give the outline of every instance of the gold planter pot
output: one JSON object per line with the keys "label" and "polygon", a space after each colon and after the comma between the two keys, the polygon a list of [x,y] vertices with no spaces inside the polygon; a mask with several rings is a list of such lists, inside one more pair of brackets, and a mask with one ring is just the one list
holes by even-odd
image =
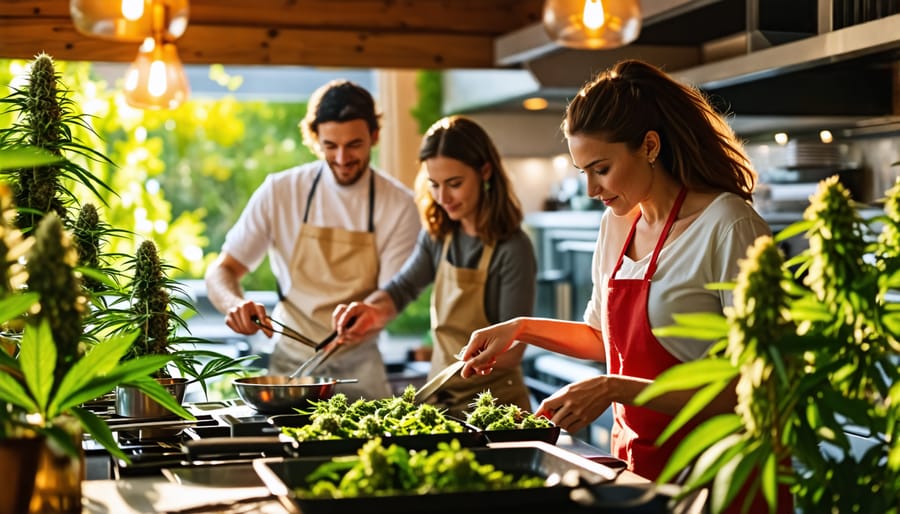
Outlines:
{"label": "gold planter pot", "polygon": [[76,457],[65,452],[51,439],[45,439],[41,446],[37,461],[37,470],[34,481],[34,488],[28,512],[32,514],[80,514],[82,510],[82,494],[81,485],[85,477],[85,460],[83,450],[81,450],[82,428],[78,420],[70,416],[61,416],[53,421],[54,425],[63,429],[70,435],[79,452]]}

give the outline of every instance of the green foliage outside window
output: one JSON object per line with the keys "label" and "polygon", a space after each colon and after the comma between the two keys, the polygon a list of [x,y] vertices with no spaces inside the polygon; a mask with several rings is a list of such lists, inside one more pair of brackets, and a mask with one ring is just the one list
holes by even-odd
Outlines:
{"label": "green foliage outside window", "polygon": [[431,125],[443,116],[443,76],[441,71],[426,70],[417,72],[416,83],[419,97],[417,105],[412,108],[410,114],[417,120],[419,133],[424,134]]}
{"label": "green foliage outside window", "polygon": [[[57,70],[70,90],[72,99],[89,118],[96,134],[85,130],[78,137],[109,158],[114,164],[99,162],[79,162],[117,192],[104,192],[99,210],[109,225],[135,232],[136,238],[115,238],[107,252],[134,255],[142,238],[151,238],[158,244],[161,259],[172,265],[172,278],[200,278],[220,249],[227,231],[236,221],[253,192],[269,174],[316,159],[302,143],[297,124],[306,112],[305,102],[240,101],[229,95],[216,99],[191,99],[178,109],[167,111],[137,110],[126,106],[120,84],[110,84],[98,76],[90,63],[57,61]],[[422,133],[441,116],[442,78],[440,71],[421,71],[417,78],[420,100],[411,114],[418,120]],[[394,334],[422,334],[427,340],[430,324],[430,286],[387,327]],[[26,60],[0,60],[0,93],[5,96],[25,70]],[[265,261],[243,280],[243,287],[248,290],[275,290],[275,281]],[[240,87],[241,77],[229,76],[222,66],[211,66],[209,77],[230,90]],[[10,115],[0,113],[0,126],[11,123]],[[95,197],[82,190],[79,196],[84,202]],[[372,161],[377,167],[378,154],[376,146]]]}
{"label": "green foliage outside window", "polygon": [[[105,192],[100,210],[110,225],[135,232],[136,238],[120,238],[109,251],[134,256],[139,240],[150,237],[157,242],[163,260],[174,265],[173,278],[200,277],[219,250],[228,229],[233,225],[252,193],[268,174],[315,159],[301,142],[297,124],[305,113],[306,103],[242,101],[228,95],[215,100],[194,99],[173,111],[136,110],[126,106],[120,87],[98,78],[89,63],[57,61],[57,70],[71,92],[71,98],[89,118],[97,134],[86,132],[77,136],[115,163],[79,162],[118,193]],[[0,59],[0,93],[6,95],[18,76],[24,75],[26,61]],[[274,280],[266,262],[242,283],[247,290],[275,290]],[[220,66],[211,68],[211,77],[230,88],[240,85],[239,78],[228,76]],[[11,124],[10,115],[0,113],[0,125]],[[79,196],[84,201],[93,197],[83,191]]]}
{"label": "green foliage outside window", "polygon": [[390,323],[385,327],[388,333],[396,335],[419,335],[423,337],[423,343],[431,343],[430,324],[430,299],[433,286],[429,285],[420,295],[416,300],[412,302]]}

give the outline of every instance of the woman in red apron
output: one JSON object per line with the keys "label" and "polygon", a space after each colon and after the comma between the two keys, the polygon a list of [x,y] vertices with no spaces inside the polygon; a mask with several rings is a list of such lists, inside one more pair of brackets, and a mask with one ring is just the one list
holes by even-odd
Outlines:
{"label": "woman in red apron", "polygon": [[[588,84],[569,104],[563,126],[574,166],[586,176],[588,194],[605,205],[592,266],[594,288],[582,322],[521,318],[476,331],[467,347],[462,376],[491,374],[495,358],[520,341],[576,357],[607,363],[607,374],[570,384],[545,400],[538,410],[572,433],[588,425],[611,406],[613,411],[612,452],[638,474],[655,481],[684,436],[703,419],[695,419],[660,446],[655,442],[693,393],[681,392],[658,397],[642,407],[634,404],[635,397],[663,371],[680,363],[704,357],[709,343],[688,339],[655,337],[653,328],[673,325],[673,315],[691,312],[721,312],[731,301],[730,292],[705,289],[708,283],[734,281],[739,270],[738,261],[757,237],[770,233],[767,225],[750,206],[755,175],[733,134],[700,93],[673,80],[658,69],[638,61],[623,61]],[[722,394],[705,409],[701,418],[733,411],[736,400],[733,389]],[[792,503],[786,487],[779,491],[779,512],[792,512]],[[767,512],[762,496],[755,499],[751,512]],[[741,497],[731,507],[740,510]]]}

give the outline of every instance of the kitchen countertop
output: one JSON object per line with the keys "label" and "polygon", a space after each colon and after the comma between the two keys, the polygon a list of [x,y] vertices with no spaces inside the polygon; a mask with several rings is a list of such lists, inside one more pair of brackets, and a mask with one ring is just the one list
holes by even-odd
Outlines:
{"label": "kitchen countertop", "polygon": [[[265,499],[269,492],[262,486],[236,487],[217,487],[172,482],[161,476],[113,480],[90,480],[82,482],[84,514],[132,514],[158,512],[173,514],[193,507],[208,506],[213,510],[193,511],[189,512],[229,512],[225,506],[216,507],[210,504],[226,503],[236,500],[262,497],[262,501],[256,501],[240,504],[248,510],[238,509],[232,512],[260,512],[266,514],[288,514],[287,510],[275,498]],[[608,454],[563,432],[560,436],[556,446],[593,460],[602,461]],[[645,479],[626,470],[619,473],[615,483],[625,485],[648,484]]]}

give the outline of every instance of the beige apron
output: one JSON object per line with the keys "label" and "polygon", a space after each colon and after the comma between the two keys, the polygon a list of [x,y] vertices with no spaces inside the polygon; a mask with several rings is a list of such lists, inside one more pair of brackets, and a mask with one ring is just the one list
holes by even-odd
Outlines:
{"label": "beige apron", "polygon": [[[494,245],[485,245],[477,269],[455,267],[447,261],[448,250],[452,242],[452,233],[445,238],[440,261],[437,271],[431,301],[432,332],[435,341],[429,378],[454,361],[456,353],[468,343],[471,332],[490,325],[485,313],[484,300],[488,269],[494,250]],[[531,407],[520,366],[505,369],[497,368],[488,376],[474,376],[464,380],[457,375],[450,379],[429,401],[447,410],[450,415],[462,417],[464,411],[472,411],[469,406],[480,392],[488,388],[499,404],[513,403],[529,411]]]}
{"label": "beige apron", "polygon": [[[299,331],[310,339],[320,341],[332,332],[332,313],[337,304],[359,300],[377,289],[379,265],[373,222],[374,198],[374,172],[369,169],[369,226],[366,232],[314,226],[307,223],[311,202],[322,173],[330,172],[323,163],[308,195],[305,213],[291,260],[291,286],[272,313],[272,317]],[[331,358],[310,373],[314,375],[341,378],[358,378],[357,384],[343,384],[336,387],[336,392],[344,392],[351,401],[363,396],[370,399],[389,397],[391,392],[376,336],[357,346],[339,349]],[[275,348],[270,358],[269,373],[281,375],[290,374],[302,363],[314,355],[313,349],[292,339],[275,334]]]}

